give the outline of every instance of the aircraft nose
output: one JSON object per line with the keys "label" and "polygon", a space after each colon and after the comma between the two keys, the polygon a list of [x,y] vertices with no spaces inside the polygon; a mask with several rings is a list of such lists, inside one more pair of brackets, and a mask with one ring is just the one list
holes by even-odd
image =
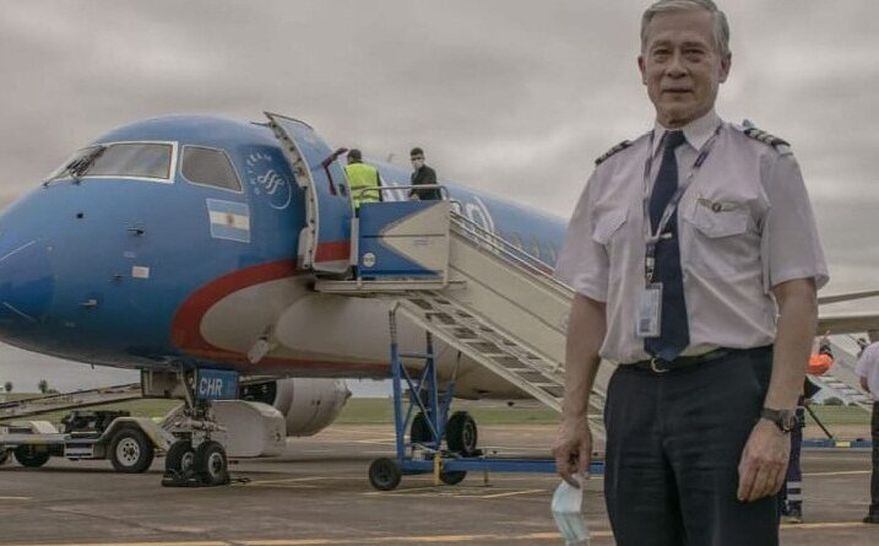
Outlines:
{"label": "aircraft nose", "polygon": [[19,327],[37,324],[47,314],[53,298],[54,282],[49,256],[49,247],[44,240],[37,239],[20,241],[5,241],[7,234],[0,234],[0,330],[10,327]]}

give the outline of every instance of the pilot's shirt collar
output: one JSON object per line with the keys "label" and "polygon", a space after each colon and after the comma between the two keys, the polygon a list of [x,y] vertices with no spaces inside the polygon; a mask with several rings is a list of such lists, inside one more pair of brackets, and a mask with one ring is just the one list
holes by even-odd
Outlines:
{"label": "pilot's shirt collar", "polygon": [[[684,126],[682,129],[687,142],[691,147],[697,151],[701,149],[711,137],[721,122],[721,120],[713,108],[708,113]],[[656,121],[654,127],[653,150],[652,150],[654,157],[662,143],[666,132],[670,131],[671,129],[666,128]]]}

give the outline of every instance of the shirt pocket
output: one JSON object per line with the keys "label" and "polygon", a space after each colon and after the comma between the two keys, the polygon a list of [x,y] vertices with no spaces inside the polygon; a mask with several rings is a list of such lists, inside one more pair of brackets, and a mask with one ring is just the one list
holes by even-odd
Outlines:
{"label": "shirt pocket", "polygon": [[594,241],[606,247],[609,247],[617,234],[618,234],[628,218],[628,210],[624,208],[618,209],[611,209],[597,215],[592,233],[592,237]]}
{"label": "shirt pocket", "polygon": [[687,262],[692,269],[704,276],[717,278],[740,274],[759,258],[759,239],[749,229],[751,219],[749,210],[746,206],[730,203],[721,208],[708,206],[702,203],[695,203],[693,207],[682,216],[691,227],[689,244],[685,244],[687,256]]}

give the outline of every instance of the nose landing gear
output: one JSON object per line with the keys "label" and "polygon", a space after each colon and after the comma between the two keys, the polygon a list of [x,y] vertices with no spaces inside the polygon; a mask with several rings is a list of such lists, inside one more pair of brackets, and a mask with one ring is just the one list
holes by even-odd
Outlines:
{"label": "nose landing gear", "polygon": [[230,481],[228,470],[228,459],[224,446],[216,439],[225,437],[225,428],[216,421],[211,406],[211,399],[196,398],[194,388],[196,376],[196,371],[182,371],[178,374],[178,387],[182,387],[186,404],[182,412],[175,416],[172,422],[166,423],[165,428],[179,439],[169,447],[165,462],[165,473],[161,485],[168,487],[197,487],[227,485]]}

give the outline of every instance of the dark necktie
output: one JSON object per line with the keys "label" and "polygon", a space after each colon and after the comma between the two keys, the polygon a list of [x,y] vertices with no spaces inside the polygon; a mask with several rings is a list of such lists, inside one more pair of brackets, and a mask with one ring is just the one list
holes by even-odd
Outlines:
{"label": "dark necktie", "polygon": [[[659,337],[645,339],[645,351],[651,355],[666,361],[673,361],[689,344],[689,328],[683,286],[677,223],[677,212],[675,211],[663,232],[672,236],[661,239],[656,245],[654,282],[662,283],[661,333]],[[666,134],[662,160],[649,203],[650,222],[654,231],[659,223],[662,215],[678,187],[678,171],[675,150],[685,142],[683,131],[671,131]]]}

